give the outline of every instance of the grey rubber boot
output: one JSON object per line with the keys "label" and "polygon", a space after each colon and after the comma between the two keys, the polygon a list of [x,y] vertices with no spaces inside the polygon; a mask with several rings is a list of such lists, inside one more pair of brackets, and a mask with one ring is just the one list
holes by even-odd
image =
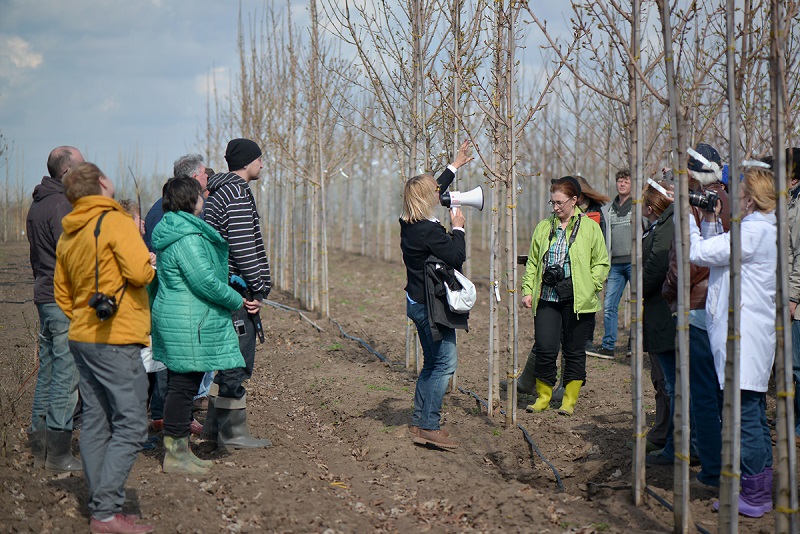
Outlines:
{"label": "grey rubber boot", "polygon": [[216,406],[216,419],[218,427],[217,444],[222,447],[238,449],[245,448],[267,448],[272,447],[271,441],[267,439],[259,439],[255,438],[249,433],[247,425],[245,408],[235,409],[223,409]]}
{"label": "grey rubber boot", "polygon": [[47,429],[46,434],[46,443],[47,451],[45,465],[46,471],[61,473],[82,471],[82,465],[80,460],[72,455],[71,450],[72,431],[55,431]]}
{"label": "grey rubber boot", "polygon": [[203,424],[203,429],[200,435],[202,439],[216,442],[218,435],[217,411],[215,405],[215,399],[217,398],[210,395],[208,397],[208,407],[206,413],[206,417]]}
{"label": "grey rubber boot", "polygon": [[534,375],[536,359],[535,345],[533,346],[528,356],[525,367],[518,379],[517,384],[517,391],[524,394],[533,395],[535,392],[535,379]]}
{"label": "grey rubber boot", "polygon": [[36,431],[28,433],[29,446],[34,458],[34,468],[40,468],[44,467],[46,459],[46,433],[43,429],[42,431]]}

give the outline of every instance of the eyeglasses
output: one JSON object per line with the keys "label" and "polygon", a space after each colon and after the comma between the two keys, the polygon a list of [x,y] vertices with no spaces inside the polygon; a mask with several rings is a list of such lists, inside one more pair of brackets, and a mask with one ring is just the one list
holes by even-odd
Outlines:
{"label": "eyeglasses", "polygon": [[561,209],[564,205],[573,200],[574,199],[569,199],[566,201],[555,201],[551,200],[547,203],[552,207]]}

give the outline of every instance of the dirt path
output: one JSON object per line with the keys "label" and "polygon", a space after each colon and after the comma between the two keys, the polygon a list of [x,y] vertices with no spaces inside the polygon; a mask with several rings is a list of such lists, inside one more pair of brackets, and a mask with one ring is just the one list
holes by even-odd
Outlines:
{"label": "dirt path", "polygon": [[[445,426],[462,445],[456,452],[442,452],[413,445],[404,428],[410,418],[415,378],[401,366],[383,363],[356,342],[343,338],[335,324],[309,314],[324,330],[320,332],[295,313],[269,308],[263,318],[268,341],[258,349],[255,375],[249,383],[249,424],[255,435],[269,437],[276,446],[268,450],[240,451],[220,458],[199,441],[200,456],[217,461],[209,477],[198,479],[160,473],[160,449],[141,454],[128,481],[128,508],[157,526],[157,532],[486,532],[671,532],[672,514],[651,498],[640,508],[633,507],[629,491],[601,490],[590,499],[587,490],[589,483],[626,485],[630,477],[630,367],[623,356],[614,361],[588,359],[588,379],[573,417],[567,419],[553,412],[526,414],[521,403],[519,421],[561,476],[566,491],[560,493],[552,469],[531,452],[519,429],[504,429],[502,417],[488,419],[470,395],[458,392],[445,396]],[[21,384],[33,369],[34,339],[28,332],[35,311],[31,301],[17,305],[32,295],[26,245],[0,246],[0,361],[8,371],[2,376],[2,421],[9,432],[9,453],[0,468],[0,532],[86,532],[86,493],[82,476],[53,476],[32,467],[32,458],[23,443],[34,383]],[[349,334],[363,339],[392,362],[404,360],[404,274],[401,263],[376,262],[356,255],[331,254],[331,314]],[[483,300],[472,315],[470,332],[459,335],[459,385],[485,396],[487,301]],[[707,530],[715,533],[717,516],[710,511],[711,500],[693,500],[694,520]],[[648,473],[648,484],[670,501],[671,470],[656,468]],[[740,521],[742,532],[772,532],[772,517]],[[521,316],[520,348],[525,354],[532,341],[532,322],[525,312]],[[287,294],[275,292],[269,298],[286,305],[297,306]],[[23,392],[12,414],[9,391]],[[648,382],[646,398],[653,398]]]}

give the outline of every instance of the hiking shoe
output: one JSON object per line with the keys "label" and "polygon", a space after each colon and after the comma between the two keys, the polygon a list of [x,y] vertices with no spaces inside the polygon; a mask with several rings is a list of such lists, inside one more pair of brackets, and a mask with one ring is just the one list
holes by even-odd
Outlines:
{"label": "hiking shoe", "polygon": [[154,528],[150,525],[140,525],[135,523],[135,516],[125,515],[126,514],[115,514],[111,520],[105,522],[92,518],[90,522],[90,531],[94,534],[140,534],[153,532]]}
{"label": "hiking shoe", "polygon": [[586,354],[592,356],[602,359],[606,359],[613,360],[615,357],[615,353],[613,349],[601,348],[595,351],[586,351]]}
{"label": "hiking shoe", "polygon": [[690,495],[702,498],[710,498],[719,496],[719,487],[704,483],[697,476],[690,478]]}
{"label": "hiking shoe", "polygon": [[[417,436],[419,432],[419,428],[418,426],[408,425],[408,432],[411,437],[415,437]],[[439,429],[439,430],[445,437],[449,437],[449,435],[450,435],[448,431],[444,429]]]}
{"label": "hiking shoe", "polygon": [[428,444],[446,450],[450,450],[458,448],[458,443],[449,437],[444,435],[441,430],[432,430],[418,429],[417,433],[413,440],[415,444],[427,445]]}
{"label": "hiking shoe", "polygon": [[646,465],[665,466],[672,466],[674,463],[674,458],[669,458],[662,454],[660,450],[646,455]]}
{"label": "hiking shoe", "polygon": [[190,433],[194,435],[199,436],[202,434],[203,429],[203,425],[193,418],[190,424]]}
{"label": "hiking shoe", "polygon": [[149,425],[150,430],[154,432],[161,432],[163,429],[163,419],[157,419],[153,420],[150,420]]}

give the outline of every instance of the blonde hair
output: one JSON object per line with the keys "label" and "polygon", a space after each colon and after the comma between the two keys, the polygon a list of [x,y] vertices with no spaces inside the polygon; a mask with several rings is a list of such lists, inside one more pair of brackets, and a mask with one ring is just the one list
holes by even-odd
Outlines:
{"label": "blonde hair", "polygon": [[773,171],[756,167],[750,167],[745,171],[742,183],[743,194],[752,198],[759,212],[770,212],[776,210],[777,194],[775,188]]}
{"label": "blonde hair", "polygon": [[438,184],[431,174],[423,174],[411,178],[404,184],[403,199],[403,211],[401,217],[402,221],[408,223],[415,223],[430,217],[438,201]]}
{"label": "blonde hair", "polygon": [[[643,202],[645,206],[650,206],[655,214],[660,217],[673,201],[651,185],[648,185],[643,192]],[[668,191],[672,191],[673,187],[671,183],[666,180],[657,181],[656,183]]]}
{"label": "blonde hair", "polygon": [[86,196],[103,194],[99,179],[105,174],[93,163],[85,162],[72,167],[62,179],[65,196],[72,205],[79,199]]}

